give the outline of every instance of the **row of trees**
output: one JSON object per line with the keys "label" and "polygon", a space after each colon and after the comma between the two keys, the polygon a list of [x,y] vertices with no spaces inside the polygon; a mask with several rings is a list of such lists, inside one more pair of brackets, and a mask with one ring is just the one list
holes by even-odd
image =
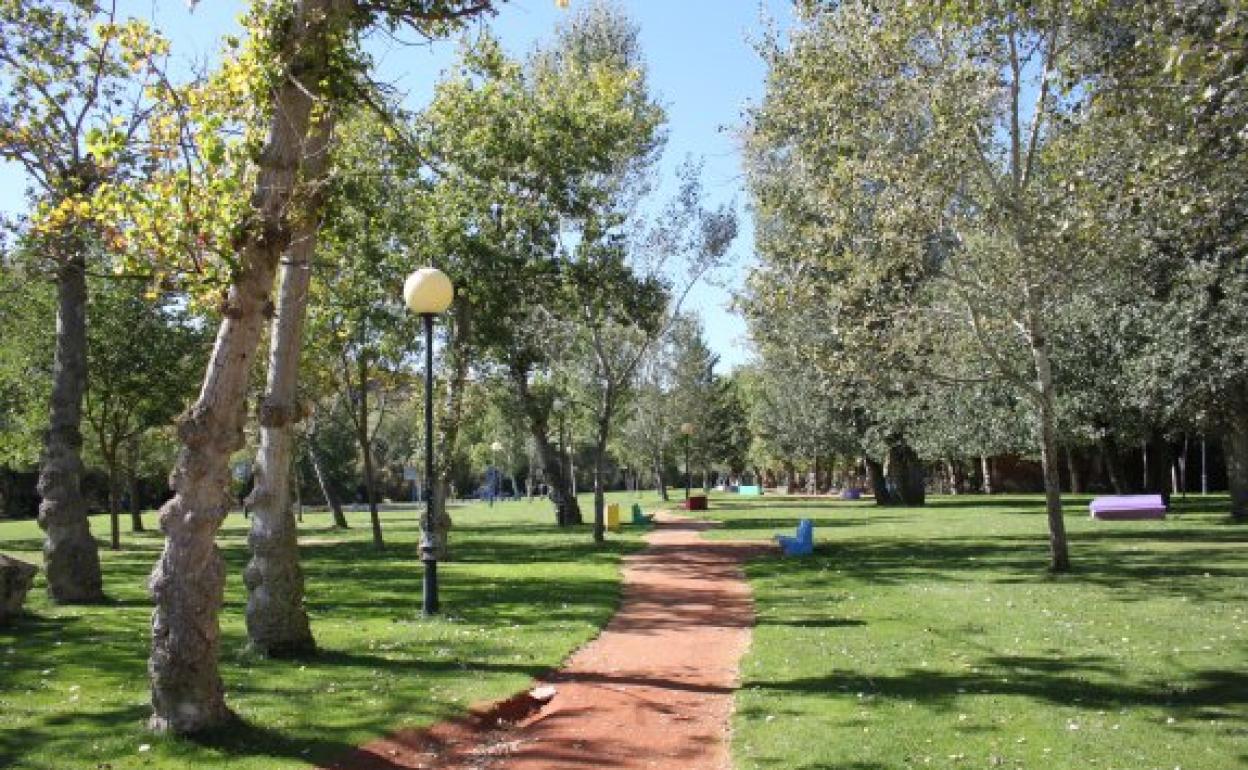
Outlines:
{"label": "row of trees", "polygon": [[[1168,479],[1171,440],[1187,434],[1222,438],[1236,521],[1248,520],[1248,478],[1244,356],[1245,214],[1242,176],[1248,116],[1242,83],[1248,20],[1236,4],[1201,0],[1130,4],[1065,0],[1039,3],[806,3],[792,39],[763,45],[769,71],[766,96],[751,116],[748,139],[749,179],[758,215],[759,269],[750,277],[745,304],[764,365],[764,380],[809,391],[814,431],[845,452],[865,454],[877,487],[907,503],[922,502],[922,461],[1038,452],[1043,467],[1053,570],[1069,569],[1060,497],[1059,452],[1103,451],[1115,465],[1123,447],[1148,445],[1158,491]],[[881,477],[884,457],[894,478]]]}
{"label": "row of trees", "polygon": [[[595,488],[594,537],[602,539],[606,456],[635,391],[636,375],[673,322],[689,286],[721,259],[737,233],[733,213],[704,207],[696,167],[684,172],[670,205],[651,204],[665,115],[648,88],[635,26],[603,4],[581,8],[547,47],[515,60],[485,31],[464,39],[460,60],[422,111],[407,111],[374,79],[365,41],[381,30],[440,38],[495,9],[490,0],[308,0],[252,4],[240,39],[229,39],[217,70],[184,83],[170,76],[170,44],[108,2],[0,2],[0,154],[23,167],[30,183],[30,209],[12,224],[3,259],[4,319],[28,333],[4,335],[4,431],[17,436],[43,425],[38,489],[50,596],[61,604],[100,601],[105,587],[81,489],[84,414],[112,479],[114,511],[119,480],[174,412],[172,493],[158,515],[166,543],[152,574],[152,727],[182,733],[198,732],[230,719],[218,670],[220,609],[226,575],[214,537],[234,501],[230,476],[248,431],[255,437],[246,619],[250,645],[262,655],[306,654],[316,647],[305,610],[292,504],[292,473],[300,439],[318,480],[333,476],[320,448],[344,418],[357,445],[376,546],[383,549],[374,450],[387,410],[408,408],[414,390],[408,376],[420,339],[397,297],[404,275],[418,264],[436,264],[460,289],[439,341],[439,436],[433,498],[439,509],[434,537],[445,551],[450,522],[444,505],[467,411],[492,391],[502,422],[527,432],[563,524],[581,521],[553,424],[574,411],[590,440]],[[51,408],[41,420],[28,408],[42,392]],[[267,341],[267,368],[252,366]]]}

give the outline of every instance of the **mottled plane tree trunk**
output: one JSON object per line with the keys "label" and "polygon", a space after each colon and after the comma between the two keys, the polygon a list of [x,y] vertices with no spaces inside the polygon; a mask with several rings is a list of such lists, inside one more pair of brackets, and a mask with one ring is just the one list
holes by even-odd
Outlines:
{"label": "mottled plane tree trunk", "polygon": [[[252,514],[248,543],[253,554],[243,574],[248,593],[246,620],[250,648],[263,655],[275,657],[295,656],[316,650],[304,604],[304,580],[299,561],[296,521],[292,511],[293,425],[302,417],[297,392],[298,371],[312,264],[317,242],[318,217],[306,216],[294,226],[292,242],[283,265],[276,314],[272,328],[266,390],[259,412],[260,444],[255,463],[256,482],[247,502]],[[304,153],[302,179],[309,188],[309,210],[320,211],[334,121],[325,116],[316,123]]]}
{"label": "mottled plane tree trunk", "polygon": [[289,217],[314,104],[342,35],[346,32],[354,4],[346,0],[304,0],[295,5],[275,44],[276,64],[285,74],[273,91],[273,107],[253,193],[251,220],[240,236],[236,271],[222,309],[223,316],[198,399],[179,422],[178,435],[182,445],[169,480],[175,495],[160,511],[160,526],[166,537],[164,548],[149,582],[155,605],[149,666],[153,712],[152,729],[192,734],[231,721],[218,666],[220,639],[218,615],[223,601],[225,569],[214,538],[229,509],[229,458],[244,443],[247,389],[259,339],[273,310],[271,293],[279,261],[291,242]]}
{"label": "mottled plane tree trunk", "polygon": [[103,600],[102,578],[97,544],[90,531],[86,503],[80,488],[83,469],[81,450],[83,442],[81,430],[83,402],[87,377],[87,291],[85,254],[67,244],[72,253],[60,259],[56,275],[58,309],[51,400],[37,487],[41,500],[39,507],[39,525],[45,532],[44,554],[49,596],[53,602],[62,604],[95,603]]}

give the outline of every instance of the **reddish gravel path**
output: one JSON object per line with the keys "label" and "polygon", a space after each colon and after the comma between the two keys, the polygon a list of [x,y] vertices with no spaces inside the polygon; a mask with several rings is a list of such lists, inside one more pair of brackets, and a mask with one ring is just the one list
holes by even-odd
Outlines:
{"label": "reddish gravel path", "polygon": [[545,706],[525,695],[479,712],[472,718],[392,736],[365,746],[332,767],[336,770],[395,770],[399,768],[436,768],[440,770],[582,770],[589,768],[668,770],[728,770],[728,730],[739,659],[749,644],[754,615],[751,594],[739,567],[760,545],[702,540],[699,533],[713,525],[661,514],[659,526],[647,538],[649,548],[624,560],[624,602],[603,633],[542,683],[555,686],[556,694]]}

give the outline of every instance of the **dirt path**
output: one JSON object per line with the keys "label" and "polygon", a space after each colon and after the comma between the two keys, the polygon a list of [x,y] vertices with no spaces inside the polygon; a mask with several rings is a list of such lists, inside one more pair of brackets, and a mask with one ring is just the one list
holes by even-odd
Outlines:
{"label": "dirt path", "polygon": [[758,544],[703,541],[698,534],[712,525],[663,514],[660,525],[647,537],[649,548],[624,560],[624,602],[603,633],[542,683],[554,686],[556,695],[545,705],[525,694],[467,719],[395,735],[360,748],[354,755],[333,766],[334,770],[394,770],[398,768],[436,768],[440,770],[565,770],[595,768],[666,770],[728,770],[728,728],[739,659],[749,644],[754,615],[751,594],[739,568],[744,558],[761,548]]}

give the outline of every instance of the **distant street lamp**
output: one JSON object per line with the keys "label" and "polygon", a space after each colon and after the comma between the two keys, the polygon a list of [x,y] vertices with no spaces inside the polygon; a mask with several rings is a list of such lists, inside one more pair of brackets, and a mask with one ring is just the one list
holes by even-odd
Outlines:
{"label": "distant street lamp", "polygon": [[434,615],[439,611],[436,550],[433,533],[435,528],[433,471],[434,467],[433,416],[432,394],[433,388],[433,326],[434,316],[444,312],[450,305],[454,297],[454,288],[448,277],[437,268],[427,267],[413,272],[405,281],[403,296],[407,307],[422,318],[425,332],[425,399],[424,403],[426,503],[419,549],[424,568],[422,583],[422,611],[425,616]]}
{"label": "distant street lamp", "polygon": [[498,488],[500,480],[500,473],[497,464],[497,457],[498,453],[503,447],[501,443],[496,440],[491,444],[492,458],[492,468],[486,483],[489,485],[490,502],[490,506],[493,506],[494,500],[498,493]]}
{"label": "distant street lamp", "polygon": [[685,492],[686,508],[690,498],[691,480],[689,454],[691,438],[695,431],[695,425],[689,421],[680,425],[680,431],[683,435],[685,447],[685,464],[686,486]]}

